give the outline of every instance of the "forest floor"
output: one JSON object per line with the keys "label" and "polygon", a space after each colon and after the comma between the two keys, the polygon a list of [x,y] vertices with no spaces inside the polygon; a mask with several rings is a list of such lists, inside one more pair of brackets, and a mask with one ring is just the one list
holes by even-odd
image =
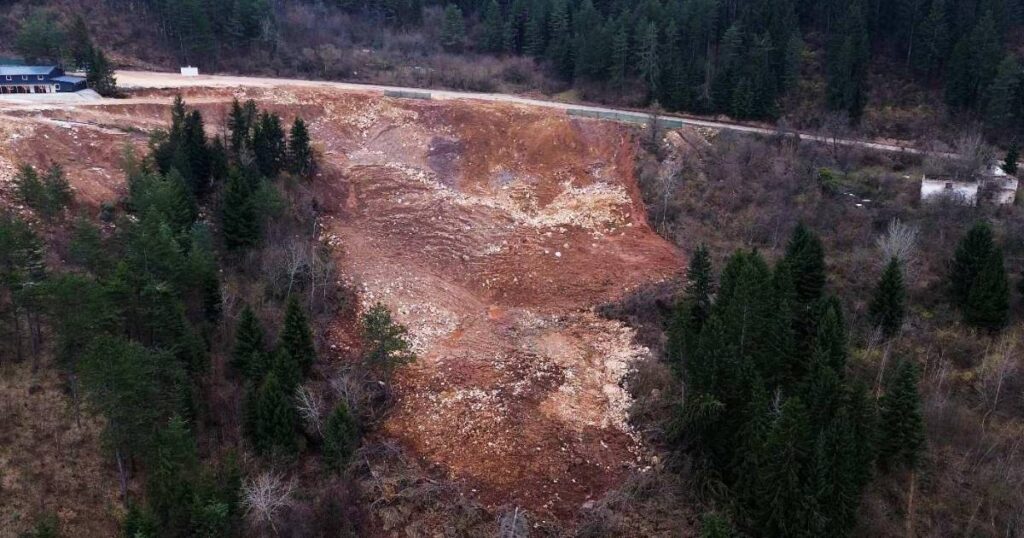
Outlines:
{"label": "forest floor", "polygon": [[[397,439],[433,471],[461,485],[464,495],[489,508],[518,506],[543,519],[567,519],[655,459],[626,420],[631,399],[623,384],[631,365],[648,354],[625,325],[599,317],[593,309],[642,285],[676,276],[684,265],[681,253],[649,228],[634,175],[634,136],[628,128],[511,103],[403,100],[325,87],[183,88],[186,102],[202,110],[209,131],[217,132],[233,97],[250,98],[290,120],[298,114],[306,119],[323,158],[316,184],[325,239],[335,247],[340,273],[357,292],[362,307],[380,301],[408,326],[417,361],[397,372],[397,405],[380,434]],[[64,165],[79,204],[92,210],[105,201],[116,201],[126,190],[117,162],[126,143],[143,150],[149,130],[167,125],[172,91],[147,89],[120,101],[0,106],[0,129],[0,204],[15,207],[11,179],[19,163]],[[347,342],[339,337],[335,347],[340,354]]]}

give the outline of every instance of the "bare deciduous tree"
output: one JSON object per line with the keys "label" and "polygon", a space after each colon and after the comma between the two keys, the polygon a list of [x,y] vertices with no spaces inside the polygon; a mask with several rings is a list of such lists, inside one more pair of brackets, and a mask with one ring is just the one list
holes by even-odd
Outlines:
{"label": "bare deciduous tree", "polygon": [[894,218],[889,223],[886,234],[878,238],[876,244],[880,255],[879,264],[884,265],[894,258],[898,259],[904,270],[904,274],[909,277],[917,266],[917,244],[919,231],[917,227],[903,223],[898,218]]}
{"label": "bare deciduous tree", "polygon": [[295,399],[296,401],[296,408],[304,423],[311,431],[322,437],[323,415],[324,403],[320,395],[309,388],[305,386],[301,386],[296,389]]}
{"label": "bare deciduous tree", "polygon": [[249,524],[255,528],[266,525],[272,530],[274,535],[278,535],[276,520],[280,513],[291,505],[295,485],[293,481],[285,479],[282,475],[271,472],[265,472],[246,481],[242,489],[242,504]]}

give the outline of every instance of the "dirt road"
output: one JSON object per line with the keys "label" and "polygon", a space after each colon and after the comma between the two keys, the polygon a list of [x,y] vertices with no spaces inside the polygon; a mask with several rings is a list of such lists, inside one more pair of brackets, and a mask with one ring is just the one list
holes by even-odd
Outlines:
{"label": "dirt road", "polygon": [[[228,87],[267,87],[282,86],[316,88],[329,88],[346,91],[382,93],[387,92],[407,92],[428,93],[433,100],[475,100],[510,103],[563,111],[573,110],[595,113],[616,113],[627,114],[633,117],[632,122],[644,122],[648,118],[646,114],[632,110],[573,104],[527,98],[505,94],[463,92],[350,83],[217,75],[205,75],[197,77],[186,77],[173,73],[130,71],[117,71],[118,84],[128,88]],[[923,153],[927,151],[904,143],[838,138],[812,133],[788,131],[790,135],[799,136],[801,140],[848,146],[857,146],[887,152]],[[681,115],[665,114],[660,117],[678,120],[685,125],[763,135],[777,135],[781,131],[771,127],[720,121]]]}

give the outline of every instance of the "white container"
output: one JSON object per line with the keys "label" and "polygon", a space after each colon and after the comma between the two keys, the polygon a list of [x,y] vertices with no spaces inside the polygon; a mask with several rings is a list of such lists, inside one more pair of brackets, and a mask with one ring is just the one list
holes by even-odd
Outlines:
{"label": "white container", "polygon": [[199,69],[196,67],[186,66],[188,67],[181,67],[181,75],[183,76],[194,77],[199,76]]}

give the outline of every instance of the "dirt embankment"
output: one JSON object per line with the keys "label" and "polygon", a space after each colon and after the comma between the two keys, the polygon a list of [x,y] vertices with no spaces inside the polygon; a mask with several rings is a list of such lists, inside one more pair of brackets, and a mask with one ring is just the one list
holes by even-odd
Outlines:
{"label": "dirt embankment", "polygon": [[[419,359],[397,375],[398,405],[384,429],[437,471],[463,485],[466,494],[491,507],[518,505],[541,517],[570,518],[585,501],[598,498],[633,469],[647,465],[644,448],[625,418],[631,400],[621,384],[632,363],[648,352],[635,344],[629,328],[594,315],[592,308],[644,283],[671,276],[683,266],[678,253],[648,228],[633,176],[633,140],[623,126],[571,119],[551,111],[495,103],[400,101],[323,89],[190,90],[187,98],[200,102],[209,126],[219,126],[231,95],[252,96],[289,119],[301,112],[325,156],[320,182],[328,241],[337,246],[339,269],[359,292],[363,305],[382,301],[409,327]],[[124,185],[115,163],[125,141],[142,146],[145,131],[167,120],[166,94],[151,92],[125,104],[14,112],[26,121],[0,132],[0,195],[9,196],[9,174],[16,162],[58,162],[66,167],[80,201],[94,204],[115,198]]]}

